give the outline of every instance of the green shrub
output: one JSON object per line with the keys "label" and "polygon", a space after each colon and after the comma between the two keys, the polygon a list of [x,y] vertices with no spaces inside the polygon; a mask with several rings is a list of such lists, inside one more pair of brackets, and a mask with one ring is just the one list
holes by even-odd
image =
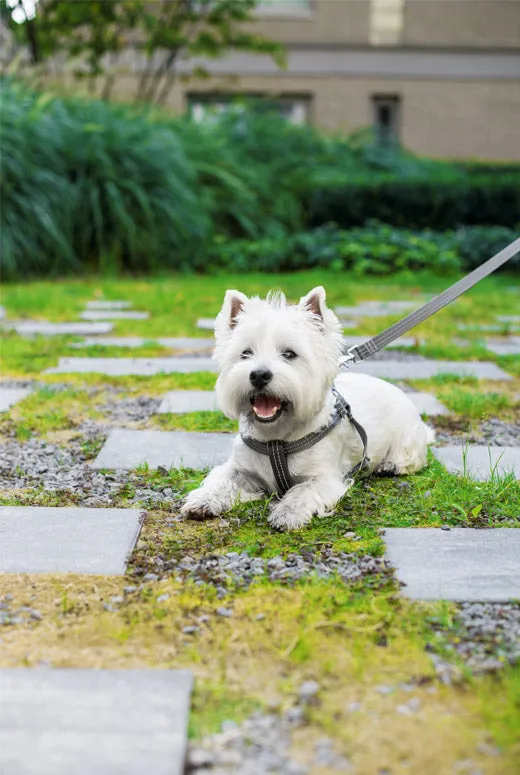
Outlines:
{"label": "green shrub", "polygon": [[168,129],[155,126],[142,116],[132,116],[123,110],[101,102],[69,102],[38,97],[8,81],[1,89],[2,155],[1,198],[2,266],[4,278],[35,273],[58,274],[82,267],[116,269],[124,267],[141,271],[163,266],[180,269],[187,266],[209,233],[210,221],[204,209],[199,208],[195,190],[195,175],[175,134]]}
{"label": "green shrub", "polygon": [[[212,266],[269,271],[324,265],[376,273],[435,266],[440,270],[456,268],[460,259],[470,265],[491,254],[520,216],[520,173],[508,167],[503,174],[474,171],[477,167],[418,158],[398,148],[377,146],[365,130],[347,138],[326,136],[312,127],[294,127],[268,108],[238,109],[203,125],[97,101],[62,99],[34,92],[6,78],[0,82],[0,119],[2,132],[0,242],[3,278],[95,271],[203,270]],[[491,223],[496,230],[472,233],[467,227],[472,224]],[[456,235],[438,235],[425,228],[444,231],[465,225]],[[401,229],[373,223],[374,218]]]}
{"label": "green shrub", "polygon": [[452,229],[464,224],[500,225],[513,228],[520,220],[520,173],[507,173],[501,176],[493,175],[469,175],[453,170],[440,170],[427,177],[400,177],[393,175],[369,176],[365,174],[351,178],[348,182],[325,184],[309,190],[306,196],[307,222],[311,228],[333,222],[344,228],[361,225],[371,218],[376,218],[392,225],[409,228],[429,228],[440,230]]}
{"label": "green shrub", "polygon": [[444,246],[440,244],[440,236],[427,232],[423,234],[393,228],[384,224],[372,223],[367,227],[348,230],[341,230],[329,225],[308,232],[254,241],[234,241],[216,240],[211,252],[210,266],[231,271],[252,271],[273,272],[324,267],[361,274],[387,274],[401,270],[415,270],[427,268],[444,273],[459,270],[462,264],[453,246],[453,240],[446,238]]}
{"label": "green shrub", "polygon": [[[474,269],[519,237],[518,232],[505,227],[493,227],[473,226],[471,227],[461,227],[453,236],[454,246],[463,261],[463,265],[466,270]],[[520,255],[516,254],[507,264],[504,268],[511,270],[520,267]]]}
{"label": "green shrub", "polygon": [[[373,274],[382,275],[404,270],[413,271],[426,268],[442,275],[464,270],[468,271],[489,258],[516,238],[515,231],[506,228],[472,227],[441,233],[430,230],[416,231],[401,229],[373,221],[364,227],[345,230],[329,225],[306,232],[253,241],[216,239],[209,253],[208,268],[223,269],[231,272],[244,271],[276,272],[323,267],[360,274]],[[518,259],[512,259],[505,268],[513,268]]]}

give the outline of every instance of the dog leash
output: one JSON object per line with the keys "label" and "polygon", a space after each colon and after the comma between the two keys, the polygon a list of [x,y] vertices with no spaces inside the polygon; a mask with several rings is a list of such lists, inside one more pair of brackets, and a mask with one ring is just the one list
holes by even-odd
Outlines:
{"label": "dog leash", "polygon": [[346,355],[341,360],[341,365],[345,367],[349,364],[367,360],[400,336],[430,317],[449,304],[520,252],[520,238],[518,238],[470,273],[417,310],[411,313],[380,333],[360,345],[349,348]]}
{"label": "dog leash", "polygon": [[361,459],[346,476],[349,477],[360,471],[368,463],[367,450],[367,435],[363,427],[352,416],[351,407],[339,392],[333,386],[332,391],[335,398],[334,413],[329,423],[320,429],[292,442],[287,442],[283,440],[275,440],[264,442],[245,436],[241,436],[242,441],[250,448],[259,453],[269,457],[276,483],[278,496],[282,497],[294,484],[288,465],[288,455],[300,452],[308,449],[320,441],[344,419],[348,419],[353,428],[357,431],[363,445],[363,454]]}

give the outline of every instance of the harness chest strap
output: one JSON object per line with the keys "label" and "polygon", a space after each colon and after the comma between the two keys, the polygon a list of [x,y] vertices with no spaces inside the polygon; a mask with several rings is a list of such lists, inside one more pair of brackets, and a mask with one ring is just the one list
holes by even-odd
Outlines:
{"label": "harness chest strap", "polygon": [[320,441],[344,419],[347,419],[358,434],[363,444],[363,454],[359,463],[349,472],[348,476],[353,475],[363,468],[368,460],[367,453],[367,435],[363,427],[352,415],[350,406],[343,397],[333,387],[332,391],[335,397],[335,411],[329,423],[321,429],[292,442],[287,442],[283,440],[275,440],[264,442],[245,436],[241,436],[242,441],[253,450],[269,457],[276,483],[278,496],[282,497],[294,484],[288,465],[288,455],[297,453],[308,449]]}

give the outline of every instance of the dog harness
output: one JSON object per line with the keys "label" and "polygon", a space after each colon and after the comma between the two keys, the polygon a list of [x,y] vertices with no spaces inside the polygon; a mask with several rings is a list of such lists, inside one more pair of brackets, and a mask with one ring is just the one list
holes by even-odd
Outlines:
{"label": "dog harness", "polygon": [[245,436],[241,436],[242,441],[250,448],[259,453],[269,457],[274,476],[277,484],[277,493],[280,498],[295,484],[290,473],[287,459],[289,455],[301,452],[310,448],[320,441],[344,419],[347,419],[358,434],[363,444],[363,454],[360,462],[356,464],[346,477],[351,476],[365,468],[369,460],[366,453],[367,449],[367,435],[363,427],[352,415],[350,406],[340,393],[336,389],[331,388],[335,399],[334,412],[329,423],[317,431],[311,433],[295,441],[289,442],[282,440],[275,440],[264,442]]}

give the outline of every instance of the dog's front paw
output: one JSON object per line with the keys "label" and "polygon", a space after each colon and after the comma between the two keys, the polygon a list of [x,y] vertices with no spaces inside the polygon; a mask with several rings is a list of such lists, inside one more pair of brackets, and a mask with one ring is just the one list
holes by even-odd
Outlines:
{"label": "dog's front paw", "polygon": [[182,519],[199,520],[213,519],[221,514],[220,504],[214,502],[200,489],[192,492],[188,495],[186,500],[180,510],[180,515]]}
{"label": "dog's front paw", "polygon": [[269,524],[273,527],[280,530],[289,531],[301,529],[311,521],[313,515],[302,511],[296,511],[288,504],[282,500],[273,507],[268,518]]}

